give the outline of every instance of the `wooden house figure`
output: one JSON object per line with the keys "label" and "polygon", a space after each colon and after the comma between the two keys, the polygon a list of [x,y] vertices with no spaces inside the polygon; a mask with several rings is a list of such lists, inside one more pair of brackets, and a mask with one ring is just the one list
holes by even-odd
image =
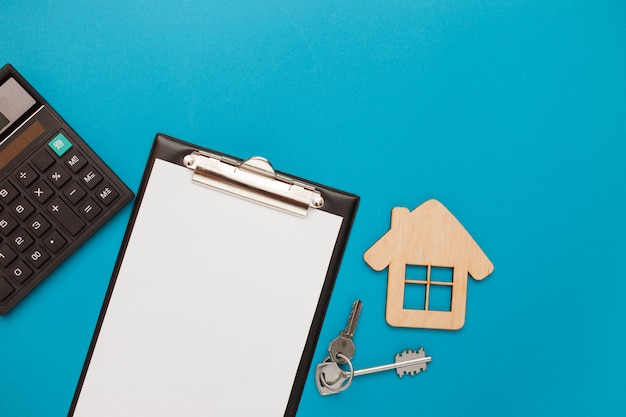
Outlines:
{"label": "wooden house figure", "polygon": [[[364,259],[369,266],[378,271],[388,268],[386,319],[391,326],[404,327],[458,330],[464,325],[465,319],[468,274],[477,280],[482,280],[493,271],[494,266],[462,225],[443,204],[436,200],[429,200],[410,212],[407,208],[397,207],[392,210],[390,230],[365,252]],[[423,299],[418,304],[419,308],[409,308],[406,298],[406,292],[416,286],[422,289]],[[445,290],[444,294],[449,294],[448,305],[442,308],[433,305],[432,295],[440,290]],[[444,272],[442,280],[436,275],[442,271],[449,271],[449,278]],[[411,275],[410,271],[419,271],[422,276]]]}

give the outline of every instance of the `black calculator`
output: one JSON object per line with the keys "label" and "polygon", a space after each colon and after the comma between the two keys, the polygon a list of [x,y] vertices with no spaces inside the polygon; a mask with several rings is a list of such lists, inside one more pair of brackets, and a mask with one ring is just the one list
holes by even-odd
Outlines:
{"label": "black calculator", "polygon": [[0,71],[0,314],[5,315],[117,212],[133,198],[133,193],[58,114],[11,65],[6,64]]}

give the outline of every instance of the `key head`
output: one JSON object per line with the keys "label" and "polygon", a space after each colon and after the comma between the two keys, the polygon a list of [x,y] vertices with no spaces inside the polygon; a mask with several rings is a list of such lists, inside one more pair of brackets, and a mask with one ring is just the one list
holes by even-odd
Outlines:
{"label": "key head", "polygon": [[330,343],[328,348],[329,354],[332,360],[342,364],[347,362],[341,356],[345,357],[350,361],[354,356],[356,348],[353,340],[342,332],[341,334]]}
{"label": "key head", "polygon": [[326,357],[323,362],[317,365],[315,375],[316,385],[319,393],[323,396],[335,394],[345,390],[350,386],[353,376],[353,369],[352,364],[348,361],[350,367],[350,371],[345,371],[340,368],[337,362],[333,361],[330,357]]}
{"label": "key head", "polygon": [[[421,358],[425,358],[426,354],[423,348],[419,348],[417,351],[408,349],[400,353],[395,355],[395,361],[397,364],[408,361],[414,359]],[[401,377],[406,374],[413,376],[417,374],[422,371],[425,371],[427,367],[427,363],[420,363],[412,365],[406,366],[396,368],[397,375]]]}

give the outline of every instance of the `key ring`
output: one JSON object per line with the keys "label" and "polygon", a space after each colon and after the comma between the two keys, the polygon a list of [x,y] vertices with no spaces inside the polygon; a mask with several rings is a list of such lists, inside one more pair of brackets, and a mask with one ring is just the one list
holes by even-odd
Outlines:
{"label": "key ring", "polygon": [[[323,372],[318,375],[318,380],[321,385],[330,391],[330,393],[337,393],[345,390],[351,385],[354,375],[354,370],[352,362],[344,355],[338,352],[337,357],[342,360],[349,365],[349,371],[344,371],[337,365],[338,368],[341,372],[339,376],[332,382],[327,382],[325,376]],[[334,362],[330,356],[325,358],[323,362],[326,363],[330,362]]]}

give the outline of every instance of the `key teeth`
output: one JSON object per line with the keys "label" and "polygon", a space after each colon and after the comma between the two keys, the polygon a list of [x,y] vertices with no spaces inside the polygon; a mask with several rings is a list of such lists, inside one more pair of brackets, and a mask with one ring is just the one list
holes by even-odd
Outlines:
{"label": "key teeth", "polygon": [[[396,369],[397,375],[401,378],[406,374],[412,376],[414,376],[421,372],[426,371],[427,367],[426,363],[418,364],[407,367],[401,367]],[[405,357],[410,356],[415,357],[413,358],[425,357],[427,352],[421,347],[418,349],[406,349],[396,355],[395,358],[396,362],[402,361]]]}

